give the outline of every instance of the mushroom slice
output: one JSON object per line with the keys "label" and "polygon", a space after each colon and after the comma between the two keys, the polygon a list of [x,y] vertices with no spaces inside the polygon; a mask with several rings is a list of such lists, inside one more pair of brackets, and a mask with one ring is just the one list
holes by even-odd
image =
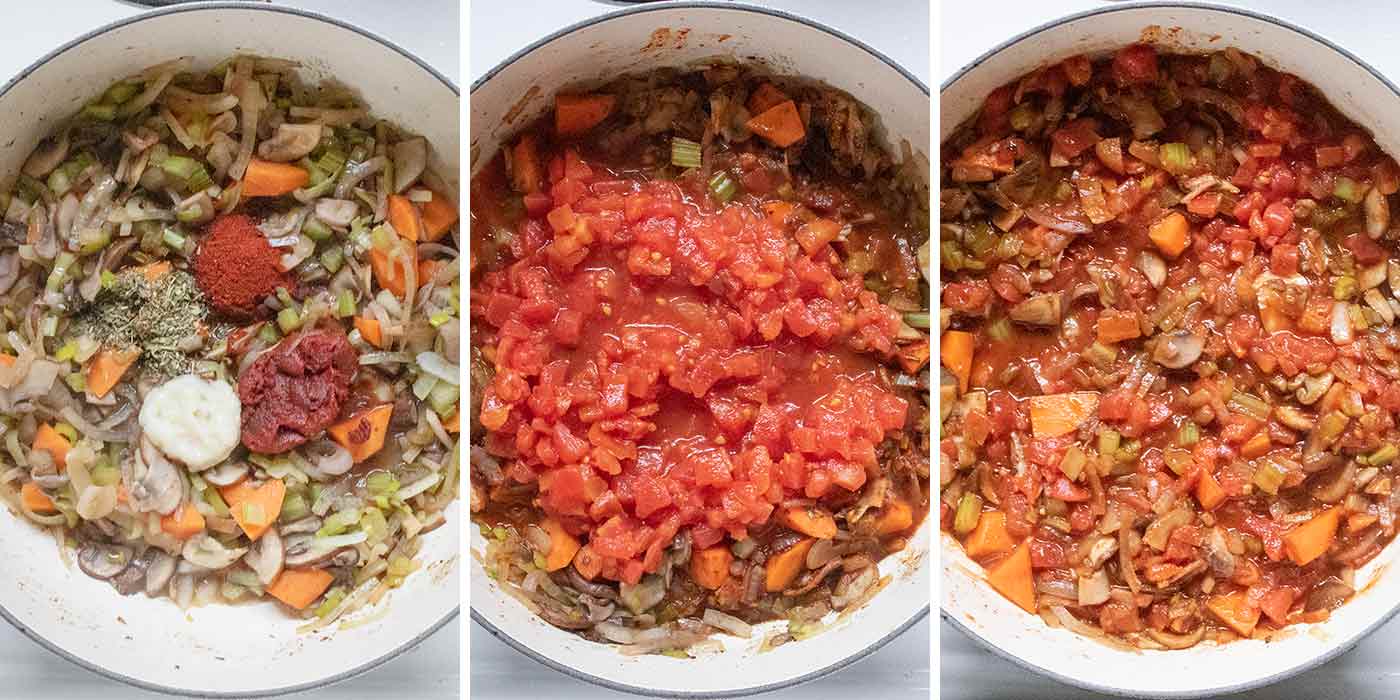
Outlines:
{"label": "mushroom slice", "polygon": [[176,570],[177,558],[161,550],[153,548],[147,551],[150,561],[146,569],[144,588],[146,595],[150,597],[158,597],[167,587]]}
{"label": "mushroom slice", "polygon": [[22,173],[35,179],[46,177],[62,163],[68,154],[70,144],[68,133],[65,129],[55,138],[51,137],[44,139],[32,153],[22,166]]}
{"label": "mushroom slice", "polygon": [[323,128],[321,124],[298,124],[284,123],[279,125],[273,136],[259,144],[257,151],[260,158],[277,162],[287,162],[297,160],[306,156],[313,151],[320,142]]}
{"label": "mushroom slice", "polygon": [[295,534],[307,534],[316,532],[324,525],[323,521],[320,517],[313,515],[309,515],[305,517],[280,527],[281,535],[285,537]]}
{"label": "mushroom slice", "polygon": [[402,192],[422,175],[426,167],[427,155],[427,144],[425,138],[417,137],[398,142],[389,147],[389,151],[394,167],[394,192]]}
{"label": "mushroom slice", "polygon": [[326,224],[338,228],[347,228],[358,213],[358,204],[352,200],[329,198],[322,198],[316,202],[315,213],[316,217]]}
{"label": "mushroom slice", "polygon": [[247,477],[249,470],[248,465],[243,462],[230,461],[224,463],[205,472],[201,476],[207,482],[215,486],[222,487],[232,486]]}
{"label": "mushroom slice", "polygon": [[270,585],[283,570],[285,557],[282,539],[275,527],[268,529],[258,541],[254,542],[243,561],[257,575],[260,582],[264,585]]}
{"label": "mushroom slice", "polygon": [[122,573],[130,564],[133,557],[133,552],[130,548],[123,546],[98,543],[86,543],[79,550],[77,559],[80,569],[90,577],[100,580],[108,580]]}
{"label": "mushroom slice", "polygon": [[304,449],[312,464],[313,475],[323,475],[327,477],[334,477],[344,475],[354,466],[354,460],[351,454],[342,446],[331,440],[323,438],[307,444]]}
{"label": "mushroom slice", "polygon": [[129,596],[143,590],[148,568],[152,560],[148,555],[144,554],[132,560],[130,565],[119,574],[110,580],[115,589],[123,596]]}
{"label": "mushroom slice", "polygon": [[135,456],[135,468],[134,481],[130,488],[131,505],[139,512],[155,512],[165,515],[172,514],[184,499],[186,485],[178,470],[144,435]]}
{"label": "mushroom slice", "polygon": [[1183,635],[1179,635],[1150,628],[1146,631],[1150,637],[1167,648],[1175,650],[1185,649],[1194,646],[1202,640],[1206,629],[1205,625],[1198,625],[1194,631]]}
{"label": "mushroom slice", "polygon": [[1154,350],[1152,358],[1159,364],[1170,369],[1180,369],[1189,366],[1199,358],[1203,350],[1205,339],[1195,333],[1185,330],[1178,330],[1161,336],[1158,341]]}
{"label": "mushroom slice", "polygon": [[1061,299],[1059,293],[1049,293],[1036,295],[1013,306],[1009,311],[1009,317],[1016,322],[1032,325],[1051,326],[1058,325],[1061,320]]}
{"label": "mushroom slice", "polygon": [[186,542],[181,552],[183,559],[191,563],[212,571],[222,570],[235,562],[247,553],[248,548],[244,547],[229,549],[217,540],[207,534],[199,534]]}

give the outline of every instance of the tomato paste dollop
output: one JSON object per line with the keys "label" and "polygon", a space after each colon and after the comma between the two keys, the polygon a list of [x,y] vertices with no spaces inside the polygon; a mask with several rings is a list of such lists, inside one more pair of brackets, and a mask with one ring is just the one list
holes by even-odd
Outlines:
{"label": "tomato paste dollop", "polygon": [[316,436],[335,420],[349,395],[350,386],[358,365],[358,355],[343,334],[333,330],[313,330],[284,340],[257,358],[239,377],[238,392],[242,407],[242,442],[251,451],[270,454],[286,452]]}
{"label": "tomato paste dollop", "polygon": [[571,533],[587,538],[574,563],[587,576],[632,582],[659,568],[665,549],[684,528],[697,549],[744,538],[768,523],[777,506],[800,499],[836,504],[850,501],[879,466],[881,444],[891,432],[905,427],[908,407],[878,369],[891,352],[900,317],[863,286],[861,276],[846,274],[830,245],[842,227],[829,219],[798,220],[783,203],[701,207],[674,182],[625,180],[590,166],[571,151],[551,167],[556,181],[544,202],[530,202],[542,215],[523,219],[511,243],[517,262],[483,275],[472,296],[472,313],[493,330],[487,344],[497,372],[485,388],[480,413],[488,451],[507,458],[510,479],[539,485],[539,506]]}

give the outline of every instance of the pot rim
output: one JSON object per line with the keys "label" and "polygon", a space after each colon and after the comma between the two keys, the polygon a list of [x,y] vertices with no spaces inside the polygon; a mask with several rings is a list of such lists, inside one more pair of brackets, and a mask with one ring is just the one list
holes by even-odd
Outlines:
{"label": "pot rim", "polygon": [[[649,697],[677,698],[687,700],[741,697],[793,687],[832,674],[876,652],[930,614],[932,606],[930,601],[890,632],[867,646],[822,668],[788,679],[762,685],[719,691],[662,691],[606,679],[556,661],[532,649],[492,623],[472,606],[471,619],[496,638],[533,660],[558,672],[592,684],[622,692]],[[512,54],[472,82],[469,95],[523,57],[556,40],[580,30],[622,17],[652,12],[681,9],[698,10],[714,9],[754,13],[783,19],[828,34],[862,50],[894,70],[920,90],[926,96],[931,97],[929,87],[900,64],[863,41],[840,30],[808,17],[787,11],[739,2],[720,2],[712,0],[688,0],[640,5],[609,12],[568,25],[533,42]],[[928,528],[930,522],[926,519],[923,527]]]}
{"label": "pot rim", "polygon": [[[1400,613],[1400,600],[1390,610],[1337,646],[1293,667],[1231,685],[1191,691],[1145,691],[1133,688],[1105,685],[1069,676],[1038,665],[1006,651],[964,624],[940,602],[940,617],[985,650],[1022,668],[1068,686],[1123,697],[1149,699],[1187,699],[1237,693],[1268,686],[1321,666],[1348,651]],[[1268,23],[1301,35],[1345,57],[1364,70],[1392,92],[1396,97],[1400,97],[1400,88],[1368,63],[1329,38],[1287,20],[1248,9],[1205,2],[1174,0],[1152,0],[1079,11],[1050,20],[1006,39],[962,67],[940,84],[940,96],[961,79],[1001,52],[1029,38],[1072,22],[1097,16],[1148,9],[1178,9],[1201,10],[1235,15]],[[947,543],[941,540],[940,548]]]}
{"label": "pot rim", "polygon": [[[81,658],[29,628],[0,603],[0,616],[23,635],[50,652],[97,675],[141,689],[167,695],[224,699],[261,698],[293,694],[327,687],[362,675],[418,646],[460,614],[460,603],[438,621],[409,641],[382,655],[348,670],[320,679],[272,689],[242,692],[218,692],[169,686],[144,681]],[[24,68],[0,88],[0,99],[44,65],[71,50],[118,29],[150,19],[183,13],[228,10],[245,10],[297,16],[315,20],[351,31],[372,40],[407,58],[460,97],[460,90],[457,85],[432,66],[402,46],[380,35],[345,21],[317,12],[297,8],[223,0],[171,6],[144,12],[119,19],[87,32],[58,46]]]}

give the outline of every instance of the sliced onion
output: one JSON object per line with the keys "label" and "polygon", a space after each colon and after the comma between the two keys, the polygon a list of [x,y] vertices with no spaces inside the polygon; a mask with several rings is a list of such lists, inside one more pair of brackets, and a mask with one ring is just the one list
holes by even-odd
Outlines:
{"label": "sliced onion", "polygon": [[726,631],[741,638],[750,638],[752,634],[752,626],[737,617],[712,608],[707,608],[703,614],[702,620],[707,624]]}
{"label": "sliced onion", "polygon": [[432,376],[453,386],[459,386],[459,374],[460,370],[458,366],[450,363],[436,352],[424,352],[417,355],[416,360],[419,369]]}

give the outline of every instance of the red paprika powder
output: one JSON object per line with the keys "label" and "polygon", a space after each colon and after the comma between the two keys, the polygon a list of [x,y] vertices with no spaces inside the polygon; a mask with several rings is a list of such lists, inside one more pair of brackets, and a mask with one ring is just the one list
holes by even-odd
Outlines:
{"label": "red paprika powder", "polygon": [[251,218],[245,215],[223,215],[211,222],[195,256],[194,269],[197,282],[215,310],[229,317],[244,319],[260,316],[264,308],[260,303],[280,287],[292,287],[290,276],[279,266],[281,254],[273,248]]}

